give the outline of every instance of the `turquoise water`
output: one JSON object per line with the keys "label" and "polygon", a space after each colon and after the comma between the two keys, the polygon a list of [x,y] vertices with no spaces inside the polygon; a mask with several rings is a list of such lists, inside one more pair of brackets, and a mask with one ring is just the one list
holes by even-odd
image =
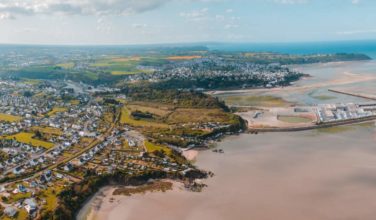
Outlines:
{"label": "turquoise water", "polygon": [[247,51],[260,52],[274,52],[292,54],[302,54],[333,53],[361,53],[366,54],[376,60],[376,40],[368,40],[366,41],[350,41],[328,42],[316,42],[294,43],[218,43],[208,44],[207,47],[212,50],[233,51],[239,51],[243,52]]}

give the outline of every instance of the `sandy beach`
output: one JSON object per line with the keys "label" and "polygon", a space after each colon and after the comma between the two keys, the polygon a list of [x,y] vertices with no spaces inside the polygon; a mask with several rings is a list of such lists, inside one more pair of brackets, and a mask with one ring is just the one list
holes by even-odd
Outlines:
{"label": "sandy beach", "polygon": [[89,215],[89,220],[142,220],[146,219],[165,220],[183,219],[188,220],[229,220],[233,219],[244,220],[254,219],[261,220],[277,219],[282,220],[316,220],[351,219],[374,220],[376,207],[374,201],[376,197],[375,170],[376,172],[375,125],[371,123],[366,125],[346,127],[342,130],[334,130],[312,131],[293,133],[269,133],[258,135],[244,135],[228,138],[218,146],[224,150],[225,154],[217,154],[210,151],[206,151],[199,154],[197,162],[200,167],[213,171],[215,176],[205,181],[209,186],[200,193],[194,193],[177,189],[163,193],[150,193],[128,197],[118,197],[111,203],[111,189],[106,189],[99,209]]}
{"label": "sandy beach", "polygon": [[316,83],[308,85],[300,85],[285,87],[280,87],[268,89],[244,89],[240,90],[222,91],[220,90],[207,92],[208,94],[213,95],[221,95],[230,93],[231,94],[239,94],[252,92],[252,93],[275,92],[299,92],[331,86],[338,86],[371,81],[376,81],[376,75],[362,74],[357,74],[349,72],[343,72],[339,78],[330,80],[323,82]]}

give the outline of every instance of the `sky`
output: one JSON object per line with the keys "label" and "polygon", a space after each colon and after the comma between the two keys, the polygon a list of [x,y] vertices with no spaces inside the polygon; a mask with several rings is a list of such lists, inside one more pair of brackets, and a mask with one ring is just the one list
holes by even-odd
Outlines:
{"label": "sky", "polygon": [[113,45],[204,42],[290,42],[323,41],[356,40],[365,39],[369,40],[376,39],[376,0],[370,0],[21,0],[0,0],[0,44],[20,44],[105,45]]}

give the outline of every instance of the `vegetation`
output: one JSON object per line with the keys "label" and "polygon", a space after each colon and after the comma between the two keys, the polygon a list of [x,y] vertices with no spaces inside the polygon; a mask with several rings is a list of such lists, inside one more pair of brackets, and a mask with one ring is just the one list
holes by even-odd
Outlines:
{"label": "vegetation", "polygon": [[55,135],[58,136],[63,134],[63,133],[60,129],[51,127],[34,127],[30,129],[36,132],[38,131],[38,132],[47,134],[51,135]]}
{"label": "vegetation", "polygon": [[51,116],[52,116],[56,114],[57,113],[62,112],[66,112],[67,110],[67,108],[55,107],[46,115]]}
{"label": "vegetation", "polygon": [[17,122],[23,119],[22,118],[22,117],[10,115],[8,114],[1,114],[0,112],[0,121],[13,122]]}
{"label": "vegetation", "polygon": [[34,139],[35,134],[31,133],[22,132],[14,135],[4,137],[0,137],[0,138],[4,139],[12,139],[17,140],[17,141],[22,143],[29,144],[35,147],[42,147],[48,149],[54,146],[54,144],[49,142]]}
{"label": "vegetation", "polygon": [[174,61],[179,60],[189,60],[202,58],[202,56],[197,56],[197,55],[195,56],[171,56],[166,59],[171,60],[176,60]]}
{"label": "vegetation", "polygon": [[172,150],[170,148],[160,145],[158,145],[148,141],[147,142],[146,140],[144,144],[147,151],[148,152],[153,153],[157,151],[164,152],[164,154],[167,154],[165,155],[171,156],[172,154]]}
{"label": "vegetation", "polygon": [[331,62],[346,61],[353,61],[368,60],[372,59],[368,56],[363,54],[346,53],[328,54],[321,54],[299,55],[280,54],[276,53],[243,53],[244,59],[250,62],[258,63],[263,64],[278,63],[283,65],[300,64],[323,63]]}
{"label": "vegetation", "polygon": [[121,195],[130,196],[134,194],[137,194],[149,192],[154,192],[158,191],[165,192],[169,190],[172,190],[173,185],[171,182],[161,181],[154,181],[150,183],[148,183],[142,186],[129,188],[130,187],[124,187],[116,189],[113,193],[113,195]]}
{"label": "vegetation", "polygon": [[229,95],[219,96],[219,99],[224,101],[225,103],[229,105],[248,106],[253,106],[274,107],[284,107],[289,106],[293,103],[286,101],[282,98],[273,96],[264,96],[262,95],[258,96],[250,95],[252,96],[244,95],[239,95],[233,94],[235,95]]}

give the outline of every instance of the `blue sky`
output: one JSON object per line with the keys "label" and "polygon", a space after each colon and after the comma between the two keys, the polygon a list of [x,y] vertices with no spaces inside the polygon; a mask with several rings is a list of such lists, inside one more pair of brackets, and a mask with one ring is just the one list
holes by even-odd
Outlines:
{"label": "blue sky", "polygon": [[371,39],[376,39],[376,1],[372,0],[21,0],[0,0],[0,43],[45,44],[137,44],[160,43],[201,42],[207,41],[226,42],[285,42],[308,41],[325,41]]}

